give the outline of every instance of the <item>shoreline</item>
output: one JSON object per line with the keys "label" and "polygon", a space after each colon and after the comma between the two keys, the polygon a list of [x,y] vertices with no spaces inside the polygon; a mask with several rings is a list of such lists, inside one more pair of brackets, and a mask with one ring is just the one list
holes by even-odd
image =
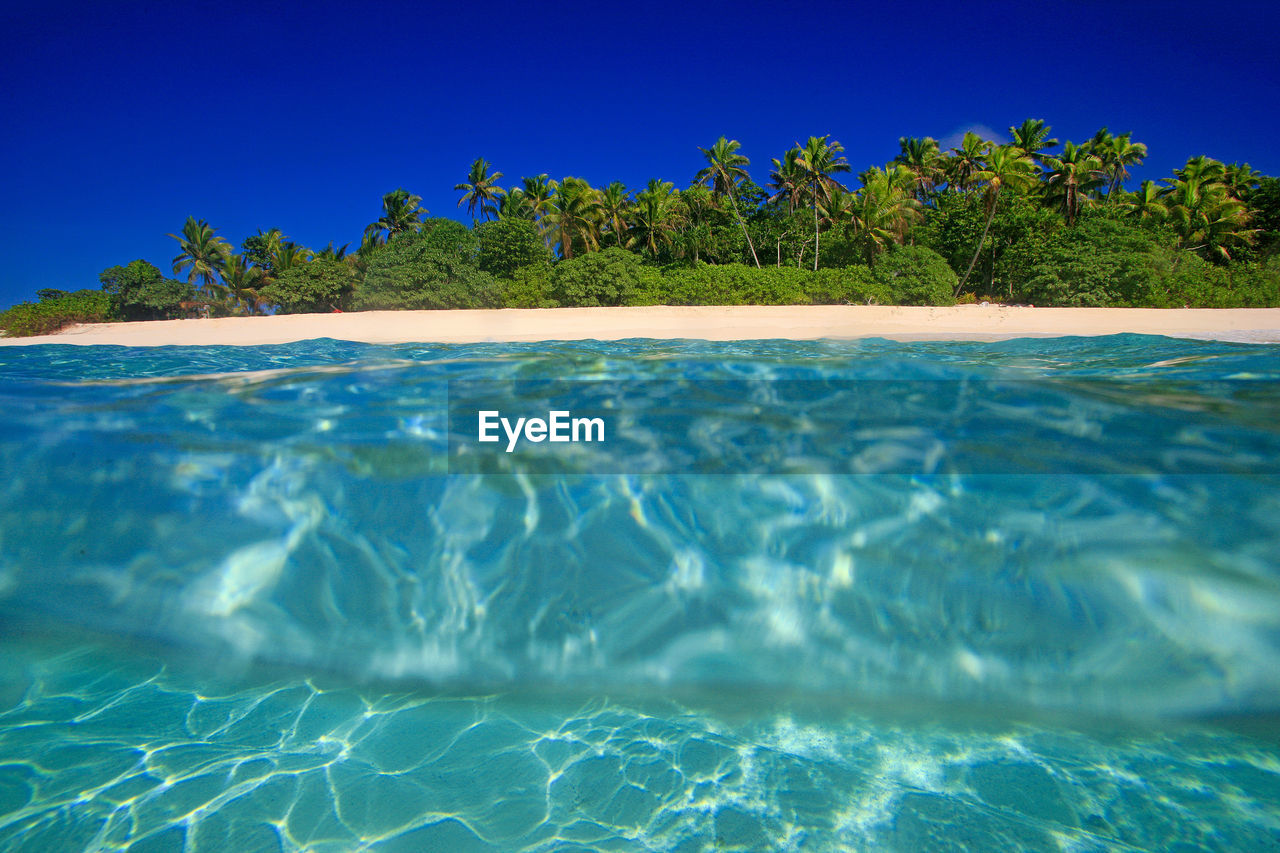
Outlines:
{"label": "shoreline", "polygon": [[1280,308],[1188,309],[1114,308],[1040,308],[993,305],[936,306],[690,306],[358,312],[109,323],[76,325],[54,335],[0,339],[0,347],[46,344],[148,346],[270,345],[322,338],[369,343],[462,343],[645,339],[757,340],[772,339],[795,340],[881,338],[903,341],[992,341],[1031,337],[1092,336],[1128,333],[1247,342],[1280,343]]}

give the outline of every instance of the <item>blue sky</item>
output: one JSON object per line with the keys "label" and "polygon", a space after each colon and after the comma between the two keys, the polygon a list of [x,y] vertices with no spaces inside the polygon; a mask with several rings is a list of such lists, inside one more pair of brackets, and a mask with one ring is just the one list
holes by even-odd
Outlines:
{"label": "blue sky", "polygon": [[616,179],[638,188],[654,176],[686,186],[702,163],[699,151],[722,134],[740,140],[754,178],[764,184],[770,159],[810,135],[833,134],[856,171],[893,158],[900,135],[947,137],[976,126],[1000,133],[1028,117],[1045,118],[1060,139],[1083,140],[1104,124],[1148,144],[1151,156],[1134,178],[1162,178],[1192,155],[1204,154],[1280,175],[1280,119],[1275,108],[1280,69],[1273,43],[1280,11],[1271,3],[909,3],[491,3],[481,7],[419,3],[52,3],[5,4],[0,19],[0,307],[31,297],[39,287],[97,287],[101,269],[142,257],[169,271],[177,233],[188,215],[206,219],[235,245],[260,228],[278,227],[304,245],[357,244],[364,226],[378,217],[381,195],[402,185],[422,197],[431,214],[466,219],[453,189],[477,155],[489,159],[510,187],[522,175],[580,176],[599,186]]}

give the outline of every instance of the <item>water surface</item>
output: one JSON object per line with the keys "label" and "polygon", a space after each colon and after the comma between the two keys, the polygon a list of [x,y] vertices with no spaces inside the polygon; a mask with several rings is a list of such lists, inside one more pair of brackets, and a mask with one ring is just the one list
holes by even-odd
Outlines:
{"label": "water surface", "polygon": [[[0,845],[24,849],[863,849],[1269,849],[1280,844],[1280,763],[1273,720],[1280,700],[1280,360],[1271,346],[1121,336],[975,343],[675,342],[377,346],[325,341],[252,348],[29,347],[0,350],[0,456],[5,474],[0,532]],[[459,449],[472,388],[534,406],[547,379],[570,407],[615,401],[614,444],[468,466]]]}

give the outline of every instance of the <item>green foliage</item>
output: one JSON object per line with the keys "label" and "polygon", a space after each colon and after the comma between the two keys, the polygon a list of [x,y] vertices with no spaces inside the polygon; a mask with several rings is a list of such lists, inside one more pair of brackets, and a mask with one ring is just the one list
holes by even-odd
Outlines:
{"label": "green foliage", "polygon": [[421,197],[412,194],[403,188],[385,194],[382,201],[383,214],[380,218],[366,227],[364,235],[365,245],[369,247],[379,245],[400,234],[420,230],[423,226],[422,217],[428,212],[420,206]]}
{"label": "green foliage", "polygon": [[1152,265],[1158,280],[1155,295],[1148,304],[1160,307],[1225,308],[1236,307],[1280,307],[1280,257],[1274,257],[1264,262],[1231,265],[1226,267],[1207,261],[1194,254],[1165,249],[1155,253]]}
{"label": "green foliage", "polygon": [[477,267],[479,240],[471,230],[456,221],[435,218],[424,223],[422,230],[401,232],[369,255],[366,276],[356,295],[355,307],[361,310],[402,309],[484,308],[500,306],[500,290],[493,276]]}
{"label": "green foliage", "polygon": [[1149,231],[1100,216],[1082,217],[1074,226],[1060,230],[1050,240],[1022,290],[1022,298],[1033,304],[1043,306],[1081,306],[1085,307],[1150,305],[1160,292],[1158,276],[1153,268],[1151,253],[1158,245]]}
{"label": "green foliage", "polygon": [[[813,218],[804,211],[792,212],[787,210],[785,203],[774,202],[765,205],[755,212],[748,224],[762,266],[799,266],[811,255],[813,239]],[[847,255],[839,258],[832,266],[846,266],[853,262],[853,258]],[[737,259],[745,263],[747,259]]]}
{"label": "green foliage", "polygon": [[440,217],[423,220],[420,232],[421,240],[420,245],[430,250],[440,252],[455,258],[459,261],[477,266],[480,245],[478,235],[463,223],[447,218]]}
{"label": "green foliage", "polygon": [[653,268],[645,266],[637,255],[618,248],[610,248],[603,251],[580,255],[556,264],[553,272],[551,297],[562,306],[614,306],[632,304],[657,273]]}
{"label": "green foliage", "polygon": [[180,253],[172,260],[172,271],[177,274],[188,271],[188,283],[194,287],[198,279],[206,291],[212,293],[218,291],[217,270],[231,253],[231,246],[204,220],[197,220],[189,215],[181,235],[169,234],[179,243]]}
{"label": "green foliage", "polygon": [[359,281],[359,274],[348,264],[340,260],[323,258],[287,269],[269,284],[262,288],[259,295],[263,301],[278,306],[280,313],[318,313],[346,309],[350,304]]}
{"label": "green foliage", "polygon": [[[974,270],[966,286],[969,292],[993,293],[1009,299],[1020,293],[1023,285],[1033,274],[1033,268],[1041,261],[1051,236],[1064,227],[1061,215],[1037,205],[1027,196],[1008,194],[1001,197]],[[930,212],[925,223],[912,232],[917,244],[927,246],[941,255],[951,268],[962,272],[968,264],[983,229],[984,215],[981,197],[946,193],[939,198],[937,209]]]}
{"label": "green foliage", "polygon": [[[842,225],[821,233],[821,255],[820,268],[839,268],[865,264],[866,256],[862,242],[853,227]],[[812,223],[808,222],[809,235],[807,251],[812,251]],[[783,262],[787,263],[785,256]]]}
{"label": "green foliage", "polygon": [[[947,192],[938,196],[936,208],[929,211],[924,224],[916,228],[912,235],[917,245],[923,245],[931,248],[944,258],[952,269],[964,270],[975,243],[982,232],[984,216],[980,197],[975,194],[964,194]],[[981,265],[974,276],[983,271]],[[1001,217],[998,210],[997,220]],[[996,225],[993,221],[993,231]]]}
{"label": "green foliage", "polygon": [[[275,303],[283,312],[399,308],[880,303],[935,305],[989,298],[1049,305],[1274,305],[1280,254],[1280,180],[1243,166],[1196,156],[1159,184],[1144,180],[1136,193],[1123,191],[1129,168],[1145,160],[1146,146],[1103,129],[1081,146],[1065,139],[1058,155],[1046,121],[1030,118],[1011,130],[1013,145],[1000,145],[968,132],[960,146],[943,153],[934,139],[903,138],[894,162],[859,172],[860,187],[839,175],[852,171],[837,141],[816,135],[773,160],[766,190],[752,181],[738,142],[723,136],[702,152],[706,165],[686,190],[657,177],[634,194],[621,182],[598,188],[579,178],[523,177],[522,187],[502,190],[487,160],[475,159],[466,183],[456,185],[472,215],[501,217],[469,228],[451,219],[425,219],[420,198],[403,189],[384,195],[382,216],[368,227],[358,252],[343,265],[344,247],[315,254],[272,230],[247,237],[238,256],[205,220],[187,219],[172,268],[189,280],[185,287],[142,261],[103,272],[113,317],[136,319],[173,315],[185,299],[203,298],[208,313],[253,313]],[[46,288],[40,305],[66,296]]]}
{"label": "green foliage", "polygon": [[109,296],[104,292],[85,289],[43,300],[37,303],[23,302],[0,313],[0,329],[9,337],[29,336],[53,333],[73,324],[103,322],[109,319],[111,305]]}
{"label": "green foliage", "polygon": [[890,290],[876,280],[865,266],[815,271],[790,267],[765,267],[760,269],[742,264],[712,265],[700,263],[691,267],[667,268],[638,293],[634,304],[698,305],[743,305],[758,304],[775,305],[798,304],[889,303]]}
{"label": "green foliage", "polygon": [[170,319],[181,315],[181,302],[195,299],[195,288],[189,283],[164,277],[158,268],[144,260],[139,259],[122,266],[109,267],[99,275],[102,291],[109,297],[111,318],[127,320],[143,320]]}
{"label": "green foliage", "polygon": [[523,266],[517,269],[511,279],[505,282],[505,290],[503,294],[503,306],[509,308],[552,308],[559,307],[559,303],[552,297],[553,283],[553,269],[550,262],[539,264]]}
{"label": "green foliage", "polygon": [[1275,255],[1280,252],[1280,178],[1264,177],[1249,195],[1248,200],[1253,216],[1251,225],[1258,230],[1256,249],[1261,256]]}
{"label": "green foliage", "polygon": [[908,247],[897,247],[879,260],[873,270],[875,280],[888,290],[893,304],[910,305],[949,305],[955,302],[954,294],[957,288],[957,277],[955,272],[937,252],[925,247]]}
{"label": "green foliage", "polygon": [[892,304],[892,292],[880,282],[870,268],[860,265],[852,265],[838,269],[820,269],[815,272],[807,270],[808,282],[805,288],[807,300],[797,304]]}
{"label": "green foliage", "polygon": [[480,270],[501,277],[510,278],[519,268],[534,264],[549,263],[552,259],[552,254],[532,222],[518,219],[501,219],[480,225],[474,230],[479,242],[477,264]]}
{"label": "green foliage", "polygon": [[1054,211],[1036,206],[1025,198],[1013,198],[1002,204],[993,221],[984,258],[979,261],[984,273],[979,277],[976,269],[967,286],[971,289],[1011,298],[1020,291],[1028,280],[1056,234],[1066,227],[1061,216]]}
{"label": "green foliage", "polygon": [[1229,287],[1232,303],[1241,307],[1280,307],[1280,256],[1273,255],[1264,262],[1243,264],[1230,268],[1230,278]]}
{"label": "green foliage", "polygon": [[255,266],[269,273],[273,271],[272,264],[275,248],[279,241],[279,230],[274,228],[272,232],[264,232],[260,230],[257,234],[248,237],[241,243],[241,253],[248,264]]}

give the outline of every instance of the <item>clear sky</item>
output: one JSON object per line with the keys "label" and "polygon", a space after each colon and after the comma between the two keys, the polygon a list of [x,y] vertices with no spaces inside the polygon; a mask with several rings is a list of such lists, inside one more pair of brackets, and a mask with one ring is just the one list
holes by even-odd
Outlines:
{"label": "clear sky", "polygon": [[1134,180],[1163,178],[1190,156],[1203,154],[1280,175],[1279,4],[1218,2],[903,3],[597,2],[450,4],[411,3],[59,2],[4,4],[0,24],[0,308],[33,296],[38,287],[96,288],[101,269],[142,257],[169,273],[177,233],[189,214],[207,220],[235,245],[260,228],[276,227],[309,247],[359,242],[364,226],[379,216],[381,195],[402,186],[421,196],[430,213],[467,220],[454,190],[475,157],[485,156],[512,186],[521,175],[580,176],[599,186],[617,179],[636,189],[655,176],[685,187],[702,164],[700,151],[722,134],[740,140],[755,180],[766,183],[770,160],[810,135],[833,134],[857,172],[895,157],[898,137],[931,135],[948,143],[966,128],[989,129],[1001,140],[1026,117],[1044,118],[1058,138],[1082,141],[1104,124],[1149,145],[1151,155]]}

